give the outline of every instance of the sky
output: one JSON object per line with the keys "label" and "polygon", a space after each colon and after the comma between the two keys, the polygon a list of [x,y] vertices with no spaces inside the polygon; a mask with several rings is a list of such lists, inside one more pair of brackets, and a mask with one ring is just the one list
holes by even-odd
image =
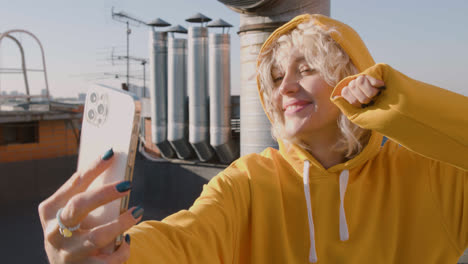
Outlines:
{"label": "sky", "polygon": [[[124,56],[126,47],[126,25],[111,18],[111,7],[117,12],[124,11],[144,21],[149,21],[159,17],[173,25],[180,24],[186,28],[190,25],[184,20],[198,11],[213,19],[221,18],[235,26],[230,30],[231,38],[231,84],[232,94],[239,94],[240,76],[239,38],[237,34],[239,27],[239,15],[216,0],[84,0],[80,1],[62,0],[0,0],[0,32],[16,29],[25,29],[37,36],[44,47],[50,92],[55,97],[76,97],[78,93],[84,93],[92,83],[104,83],[118,86],[120,82],[125,82],[125,62],[117,59],[111,60],[111,55]],[[361,1],[331,0],[331,16],[353,27],[361,36],[368,47],[376,62],[383,62],[404,73],[412,78],[436,85],[468,96],[468,86],[464,80],[468,72],[468,0],[439,1],[425,0]],[[0,45],[0,92],[13,90],[25,92],[24,83],[21,74],[2,74],[1,72],[13,68],[20,68],[20,52],[10,39],[3,39]],[[148,59],[149,53],[149,28],[141,25],[132,25],[130,39],[130,56]],[[26,34],[14,34],[24,46],[26,57],[26,64],[29,69],[42,69],[41,53],[36,43]],[[45,86],[44,75],[40,72],[28,72],[31,94],[39,94]],[[137,77],[132,81],[142,86],[143,66],[134,61],[131,65],[131,75]],[[149,85],[149,75],[147,74],[146,84]]]}

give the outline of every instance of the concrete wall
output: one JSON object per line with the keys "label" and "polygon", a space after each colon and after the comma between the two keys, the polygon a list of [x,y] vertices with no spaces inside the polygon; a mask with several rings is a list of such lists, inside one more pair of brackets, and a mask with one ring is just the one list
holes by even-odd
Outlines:
{"label": "concrete wall", "polygon": [[136,158],[133,183],[134,185],[130,198],[130,206],[135,205],[143,206],[145,210],[145,214],[144,219],[155,219],[160,220],[166,216],[180,210],[189,208],[200,194],[203,187],[207,182],[224,168],[223,166],[194,165],[186,164],[179,164],[167,162],[156,162],[148,161],[138,153]]}

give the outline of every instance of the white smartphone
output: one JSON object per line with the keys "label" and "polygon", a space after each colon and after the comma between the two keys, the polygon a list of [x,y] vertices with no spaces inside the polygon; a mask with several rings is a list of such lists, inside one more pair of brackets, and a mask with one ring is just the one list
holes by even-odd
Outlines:
{"label": "white smartphone", "polygon": [[[113,162],[111,167],[106,170],[103,174],[97,177],[87,190],[97,188],[105,184],[127,180],[132,180],[135,157],[137,146],[140,115],[140,109],[139,104],[130,93],[107,86],[97,84],[90,87],[87,93],[83,115],[78,162],[78,169],[85,169],[101,155],[112,148],[114,152]],[[100,207],[91,212],[84,222],[88,227],[94,227],[114,220],[118,218],[120,214],[126,211],[128,207],[129,194],[121,199],[112,202],[106,205]],[[123,239],[120,235],[114,242],[105,247],[104,252],[109,253],[113,252]]]}

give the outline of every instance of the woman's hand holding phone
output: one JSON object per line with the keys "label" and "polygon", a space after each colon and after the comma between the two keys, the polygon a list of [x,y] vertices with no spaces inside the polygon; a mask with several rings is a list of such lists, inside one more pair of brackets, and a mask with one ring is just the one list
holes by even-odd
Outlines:
{"label": "woman's hand holding phone", "polygon": [[87,218],[89,213],[95,209],[114,200],[121,198],[130,193],[131,183],[127,181],[119,182],[103,185],[95,189],[87,190],[88,186],[113,163],[113,151],[111,149],[98,159],[88,168],[74,173],[71,178],[50,197],[41,203],[38,209],[44,235],[45,250],[51,263],[122,263],[128,259],[130,252],[130,235],[125,235],[125,242],[121,244],[117,250],[110,254],[104,253],[102,249],[110,244],[121,234],[140,221],[144,210],[140,207],[132,208],[112,221],[98,226],[91,226]]}

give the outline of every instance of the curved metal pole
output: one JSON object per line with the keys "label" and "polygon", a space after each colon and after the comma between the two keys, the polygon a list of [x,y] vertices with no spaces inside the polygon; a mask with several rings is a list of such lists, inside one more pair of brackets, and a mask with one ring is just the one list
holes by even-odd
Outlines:
{"label": "curved metal pole", "polygon": [[43,67],[45,80],[46,88],[46,95],[49,100],[50,100],[50,96],[48,82],[46,65],[45,60],[45,56],[43,47],[41,43],[37,37],[33,34],[25,30],[18,29],[15,29],[7,31],[0,35],[0,43],[1,45],[1,40],[5,37],[10,35],[12,33],[16,33],[16,32],[20,33],[24,33],[29,35],[35,39],[39,46],[41,50],[42,56]]}
{"label": "curved metal pole", "polygon": [[[25,59],[24,50],[20,42],[15,37],[8,35],[5,36],[13,40],[18,46],[20,50],[21,54],[22,63],[22,67],[26,91],[27,96],[31,96],[30,95],[29,86],[27,77],[26,64]],[[27,100],[30,101],[30,98],[28,97]]]}
{"label": "curved metal pole", "polygon": [[126,22],[127,28],[127,39],[126,37],[127,45],[127,51],[126,49],[127,55],[127,85],[127,89],[130,89],[129,84],[129,68],[130,70],[129,61],[130,60],[129,53],[129,37],[131,33],[131,31],[129,27],[129,21]]}

